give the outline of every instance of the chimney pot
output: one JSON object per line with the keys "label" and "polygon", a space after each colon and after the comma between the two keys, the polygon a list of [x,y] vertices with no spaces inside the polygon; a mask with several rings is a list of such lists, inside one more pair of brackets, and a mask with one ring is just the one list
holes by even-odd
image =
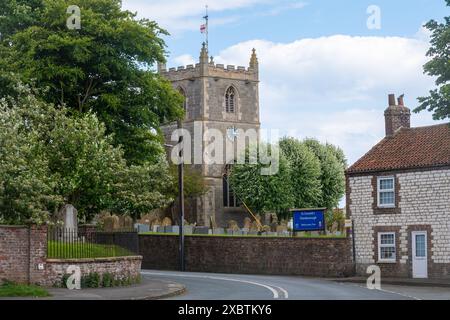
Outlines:
{"label": "chimney pot", "polygon": [[396,101],[395,94],[389,94],[389,106],[394,106],[396,105]]}

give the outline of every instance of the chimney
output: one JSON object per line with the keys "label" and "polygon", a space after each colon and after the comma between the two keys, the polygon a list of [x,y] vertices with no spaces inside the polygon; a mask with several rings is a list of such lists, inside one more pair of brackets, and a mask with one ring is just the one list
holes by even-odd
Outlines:
{"label": "chimney", "polygon": [[389,105],[385,112],[385,124],[386,136],[392,136],[395,132],[401,128],[410,128],[410,120],[411,114],[410,109],[404,106],[404,95],[401,95],[398,99],[398,104],[396,104],[395,94],[389,94]]}

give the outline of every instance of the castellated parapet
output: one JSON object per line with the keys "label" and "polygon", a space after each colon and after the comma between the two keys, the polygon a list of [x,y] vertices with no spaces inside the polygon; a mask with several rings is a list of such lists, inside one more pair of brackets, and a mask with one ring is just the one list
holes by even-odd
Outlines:
{"label": "castellated parapet", "polygon": [[258,62],[256,56],[255,50],[253,50],[253,55],[252,55],[249,67],[241,66],[219,64],[215,64],[212,57],[210,61],[208,61],[208,52],[205,46],[203,46],[200,56],[200,62],[194,65],[192,64],[186,66],[172,67],[168,69],[163,65],[158,66],[158,72],[163,76],[172,81],[178,81],[188,79],[194,79],[200,77],[211,77],[228,79],[233,80],[242,80],[252,82],[259,82],[259,77]]}

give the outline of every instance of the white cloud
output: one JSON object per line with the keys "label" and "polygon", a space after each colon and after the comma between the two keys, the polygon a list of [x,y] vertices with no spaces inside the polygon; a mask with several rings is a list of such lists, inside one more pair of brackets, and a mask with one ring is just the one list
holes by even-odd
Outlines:
{"label": "white cloud", "polygon": [[[284,128],[285,132],[300,137],[314,137],[337,144],[343,148],[351,163],[355,161],[384,136],[384,119],[383,112],[387,105],[387,97],[389,93],[406,94],[406,103],[412,109],[417,106],[417,97],[426,94],[433,85],[433,78],[423,75],[422,66],[427,60],[426,53],[429,43],[422,37],[412,38],[390,37],[357,37],[341,35],[301,40],[290,43],[275,43],[263,40],[254,40],[237,44],[222,51],[215,59],[217,63],[247,65],[252,47],[257,49],[260,64],[261,86],[260,90],[262,127],[275,129]],[[412,116],[412,125],[424,125],[432,123],[430,114],[422,113]]]}

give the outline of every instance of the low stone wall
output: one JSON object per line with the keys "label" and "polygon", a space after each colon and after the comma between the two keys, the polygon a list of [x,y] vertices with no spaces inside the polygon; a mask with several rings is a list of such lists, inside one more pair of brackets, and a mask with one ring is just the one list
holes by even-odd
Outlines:
{"label": "low stone wall", "polygon": [[65,260],[47,259],[47,226],[0,226],[0,281],[5,280],[13,281],[19,283],[38,284],[44,286],[52,286],[56,284],[60,284],[63,276],[66,272],[68,266],[73,265],[80,267],[82,276],[92,273],[97,273],[101,276],[107,272],[117,279],[123,279],[128,277],[135,278],[139,276],[141,268],[142,256],[137,256],[90,259],[81,259]]}
{"label": "low stone wall", "polygon": [[[187,271],[202,272],[257,274],[295,275],[329,277],[341,277],[353,275],[354,270],[352,258],[352,247],[351,238],[283,238],[261,237],[229,237],[185,236],[185,262]],[[161,235],[140,235],[140,253],[143,257],[142,265],[144,269],[179,270],[178,248],[178,237]]]}
{"label": "low stone wall", "polygon": [[57,286],[61,284],[61,280],[66,273],[67,268],[72,265],[80,266],[81,274],[86,275],[96,273],[101,276],[108,273],[116,279],[138,278],[140,274],[142,258],[141,256],[130,256],[128,257],[102,258],[90,259],[75,259],[71,260],[47,259],[45,266],[45,273],[40,283],[39,284],[43,286]]}

